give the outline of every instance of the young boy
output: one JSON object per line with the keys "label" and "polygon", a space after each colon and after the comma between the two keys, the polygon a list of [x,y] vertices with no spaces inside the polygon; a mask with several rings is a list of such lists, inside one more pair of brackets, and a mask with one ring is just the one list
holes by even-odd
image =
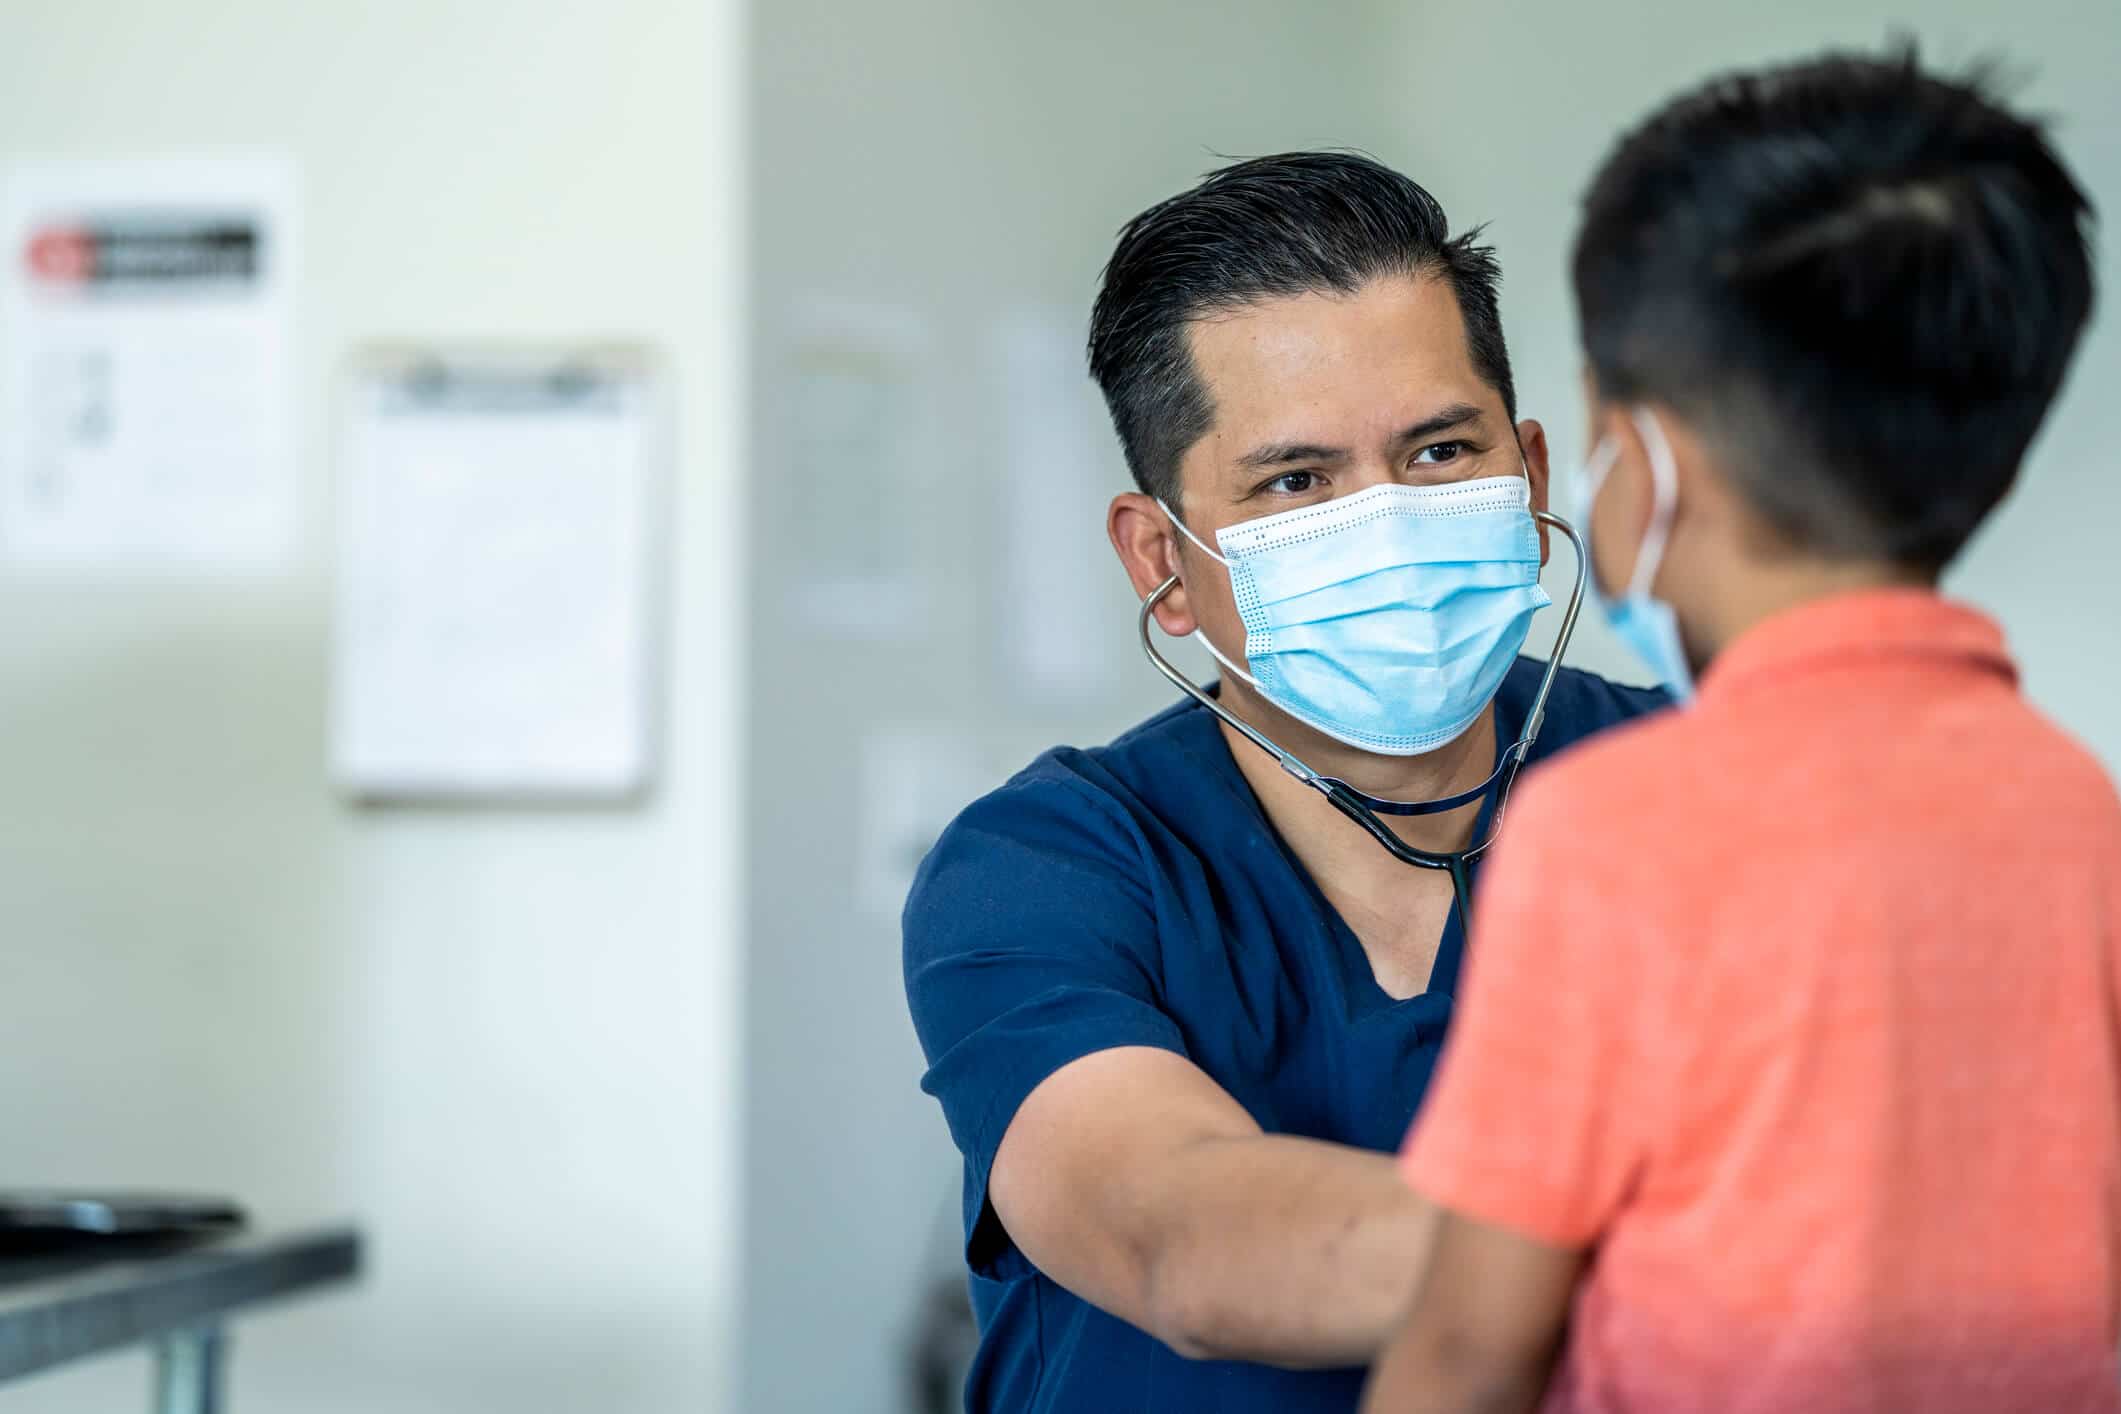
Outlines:
{"label": "young boy", "polygon": [[1443,1211],[1427,1275],[1404,1332],[1373,1375],[1371,1410],[1813,1411],[2121,1411],[2121,802],[2096,763],[2023,701],[1998,627],[1935,591],[1939,573],[2008,490],[2083,330],[2092,296],[2088,204],[2035,125],[1905,59],[1832,58],[1719,80],[1671,104],[1622,141],[1591,187],[1573,262],[1598,447],[1589,474],[1594,579],[1620,587],[1615,624],[1677,680],[1704,671],[1694,703],[1575,750],[1528,785],[1480,896],[1462,1012],[1403,1162],[1408,1181]]}

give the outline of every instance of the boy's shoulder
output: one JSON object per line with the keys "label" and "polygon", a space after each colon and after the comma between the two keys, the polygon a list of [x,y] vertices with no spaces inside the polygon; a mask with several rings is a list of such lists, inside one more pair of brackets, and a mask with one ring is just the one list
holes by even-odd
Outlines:
{"label": "boy's shoulder", "polygon": [[1621,720],[1573,744],[1553,758],[1530,767],[1522,791],[1521,815],[1546,822],[1547,827],[1592,830],[1609,845],[1620,831],[1665,829],[1674,811],[1699,808],[1703,791],[1718,779],[1713,738],[1689,707],[1672,707]]}
{"label": "boy's shoulder", "polygon": [[1668,770],[1655,764],[1668,758],[1668,753],[1694,754],[1707,748],[1697,712],[1687,705],[1667,705],[1617,719],[1572,745],[1554,759],[1536,766],[1536,777],[1542,781],[1584,781],[1665,776]]}

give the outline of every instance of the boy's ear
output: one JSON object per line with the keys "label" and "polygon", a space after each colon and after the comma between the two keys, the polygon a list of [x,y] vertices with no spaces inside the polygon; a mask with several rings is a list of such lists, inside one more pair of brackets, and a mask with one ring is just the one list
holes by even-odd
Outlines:
{"label": "boy's ear", "polygon": [[1626,455],[1631,445],[1640,445],[1640,434],[1627,405],[1598,397],[1594,390],[1591,394],[1589,428],[1586,444],[1586,457],[1601,444],[1610,440],[1618,443],[1622,455]]}
{"label": "boy's ear", "polygon": [[[1635,403],[1610,396],[1601,386],[1590,364],[1586,361],[1579,374],[1580,388],[1587,417],[1584,455],[1587,460],[1602,443],[1615,442],[1622,458],[1640,450],[1640,435],[1633,416]],[[1670,409],[1660,406],[1655,409],[1661,419],[1670,416]]]}

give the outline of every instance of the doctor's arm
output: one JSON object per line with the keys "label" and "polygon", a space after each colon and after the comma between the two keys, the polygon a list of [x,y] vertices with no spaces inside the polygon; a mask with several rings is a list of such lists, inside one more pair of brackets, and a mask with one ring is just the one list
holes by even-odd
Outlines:
{"label": "doctor's arm", "polygon": [[1363,1414],[1523,1414],[1539,1406],[1562,1336],[1583,1256],[1447,1210],[1440,1214],[1432,1255],[1413,1307],[1373,1371]]}
{"label": "doctor's arm", "polygon": [[989,1192],[997,1216],[1023,1254],[1059,1284],[1192,1358],[1248,1360],[1294,1367],[1357,1365],[1372,1360],[1407,1308],[1428,1252],[1434,1212],[1400,1177],[1390,1156],[1323,1142],[1264,1133],[1241,1106],[1190,1061],[1170,1051],[1133,1045],[1100,1051],[1071,1062],[1041,1082],[1018,1109],[996,1152]]}

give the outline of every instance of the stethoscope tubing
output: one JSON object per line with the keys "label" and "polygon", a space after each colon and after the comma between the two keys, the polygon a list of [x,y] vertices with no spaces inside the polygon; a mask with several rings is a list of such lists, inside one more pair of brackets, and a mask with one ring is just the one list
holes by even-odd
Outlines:
{"label": "stethoscope tubing", "polygon": [[[1564,519],[1546,511],[1536,511],[1535,520],[1560,532],[1570,542],[1576,563],[1573,587],[1554,644],[1520,737],[1503,752],[1496,773],[1480,787],[1463,795],[1427,802],[1396,802],[1370,797],[1345,782],[1316,771],[1249,723],[1244,722],[1160,653],[1151,630],[1155,606],[1180,583],[1177,574],[1170,576],[1144,599],[1137,619],[1143,650],[1163,676],[1233,730],[1273,758],[1286,773],[1323,794],[1336,809],[1367,832],[1394,857],[1414,867],[1446,870],[1451,875],[1462,936],[1469,936],[1470,867],[1496,840],[1515,780],[1543,725],[1547,702],[1559,668],[1574,633],[1588,586],[1589,558],[1584,536]],[[1462,851],[1432,852],[1406,843],[1380,816],[1384,814],[1420,814],[1470,803],[1493,789],[1497,795],[1485,835]]]}

